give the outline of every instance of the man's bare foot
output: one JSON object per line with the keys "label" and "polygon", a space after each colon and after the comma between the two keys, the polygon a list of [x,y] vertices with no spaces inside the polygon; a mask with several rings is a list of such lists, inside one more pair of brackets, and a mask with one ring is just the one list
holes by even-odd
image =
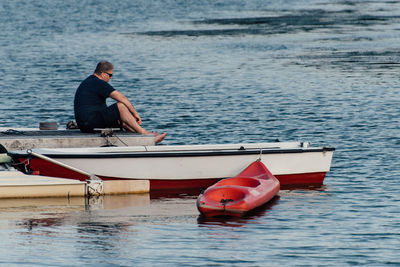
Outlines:
{"label": "man's bare foot", "polygon": [[167,133],[160,134],[158,133],[153,134],[155,135],[155,143],[159,143],[160,142],[166,137]]}

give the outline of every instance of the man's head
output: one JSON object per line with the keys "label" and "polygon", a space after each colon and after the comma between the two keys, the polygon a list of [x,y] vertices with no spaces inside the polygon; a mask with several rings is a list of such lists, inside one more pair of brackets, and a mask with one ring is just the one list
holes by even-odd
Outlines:
{"label": "man's head", "polygon": [[107,82],[111,79],[114,67],[113,67],[112,63],[111,63],[107,61],[100,61],[97,65],[95,70],[94,73],[97,77]]}

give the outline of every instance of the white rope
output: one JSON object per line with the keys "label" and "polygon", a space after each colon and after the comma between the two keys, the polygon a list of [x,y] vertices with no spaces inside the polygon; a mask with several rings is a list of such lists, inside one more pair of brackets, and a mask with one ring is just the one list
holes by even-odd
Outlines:
{"label": "white rope", "polygon": [[261,161],[262,159],[262,148],[260,148],[260,152],[259,157],[257,160],[257,161]]}
{"label": "white rope", "polygon": [[86,180],[87,184],[87,194],[90,196],[98,196],[103,194],[104,187],[103,186],[103,181],[101,180],[94,180],[88,179],[90,180]]}

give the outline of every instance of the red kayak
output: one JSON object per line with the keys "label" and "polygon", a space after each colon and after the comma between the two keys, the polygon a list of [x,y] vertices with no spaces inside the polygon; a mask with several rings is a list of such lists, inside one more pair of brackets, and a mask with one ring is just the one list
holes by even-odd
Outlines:
{"label": "red kayak", "polygon": [[280,184],[278,180],[267,168],[261,161],[255,161],[236,177],[223,179],[206,189],[197,199],[197,207],[200,213],[207,217],[222,216],[233,216],[240,217],[245,213],[254,209],[270,201],[278,192],[280,188]]}

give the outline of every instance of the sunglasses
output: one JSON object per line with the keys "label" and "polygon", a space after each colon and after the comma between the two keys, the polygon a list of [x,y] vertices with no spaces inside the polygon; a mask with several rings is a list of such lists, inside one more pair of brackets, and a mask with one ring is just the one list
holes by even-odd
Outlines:
{"label": "sunglasses", "polygon": [[113,74],[107,73],[109,72],[103,72],[106,73],[108,76],[109,74],[110,79],[111,78]]}

